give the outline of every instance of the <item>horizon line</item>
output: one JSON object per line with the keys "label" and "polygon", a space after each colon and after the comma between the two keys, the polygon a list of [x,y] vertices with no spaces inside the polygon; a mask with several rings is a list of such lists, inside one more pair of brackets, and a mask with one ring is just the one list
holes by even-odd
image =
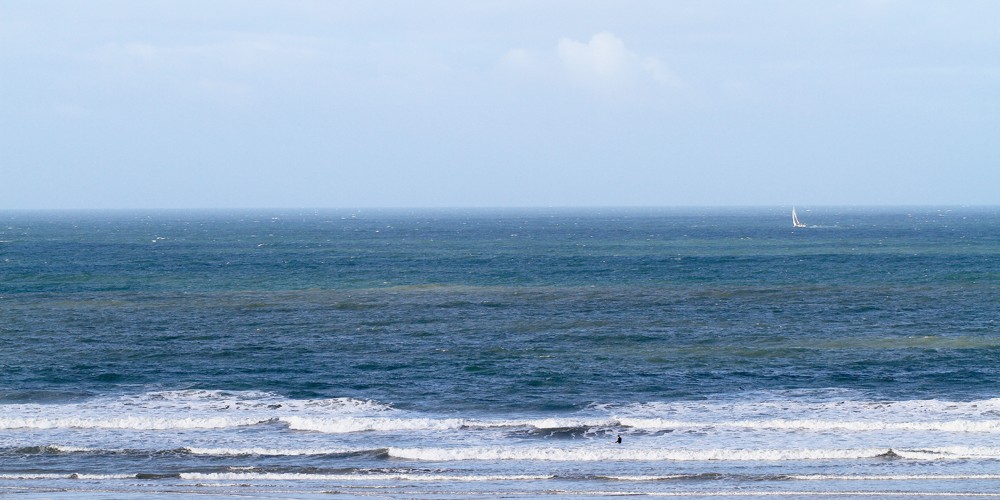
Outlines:
{"label": "horizon line", "polygon": [[370,210],[385,211],[443,211],[466,210],[478,211],[529,210],[634,210],[699,209],[785,209],[798,208],[806,210],[835,208],[840,209],[882,209],[900,208],[951,209],[1000,208],[1000,204],[776,204],[772,205],[756,204],[734,205],[719,205],[705,204],[703,205],[547,205],[473,206],[456,205],[452,206],[303,206],[264,206],[216,207],[38,207],[23,208],[0,207],[0,213],[25,212],[225,212],[248,211],[358,211]]}

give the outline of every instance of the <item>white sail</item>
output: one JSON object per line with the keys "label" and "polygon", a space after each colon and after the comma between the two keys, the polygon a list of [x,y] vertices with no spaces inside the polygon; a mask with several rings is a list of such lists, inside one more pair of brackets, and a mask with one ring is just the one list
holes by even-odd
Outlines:
{"label": "white sail", "polygon": [[806,225],[799,220],[796,213],[794,206],[792,209],[792,219],[793,227],[806,227]]}

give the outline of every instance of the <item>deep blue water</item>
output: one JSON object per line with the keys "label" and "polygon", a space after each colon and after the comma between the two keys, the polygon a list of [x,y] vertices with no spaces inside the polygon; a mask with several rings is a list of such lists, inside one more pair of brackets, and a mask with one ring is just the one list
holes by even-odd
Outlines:
{"label": "deep blue water", "polygon": [[[943,412],[926,418],[945,427],[986,419],[1000,388],[1000,210],[993,208],[798,208],[808,228],[791,228],[788,208],[736,209],[144,212],[0,212],[0,396],[1,474],[50,473],[41,483],[12,479],[12,489],[37,492],[71,472],[117,475],[138,452],[143,464],[188,473],[225,467],[291,467],[297,473],[331,465],[294,446],[277,455],[232,452],[295,435],[313,447],[426,450],[442,440],[441,429],[462,433],[447,419],[513,420],[511,434],[464,435],[446,449],[517,449],[532,438],[559,451],[622,431],[664,453],[675,449],[656,440],[685,427],[664,423],[694,405],[718,428],[682,450],[728,449],[736,421],[760,419],[749,434],[764,442],[804,441],[808,450],[861,449],[810,434],[765,439],[774,421],[787,414],[753,409],[780,401],[800,421],[811,421],[841,404],[870,410],[878,402]],[[527,458],[474,458],[491,475],[550,464],[529,453]],[[183,420],[224,416],[240,405],[253,408],[260,425]],[[990,442],[999,432],[942,439],[951,448]],[[154,458],[168,450],[197,448],[202,439],[223,452]],[[340,464],[353,471],[373,471],[384,456],[378,454]],[[638,469],[675,462],[658,455],[621,460]],[[433,471],[451,470],[449,454],[435,448]],[[909,420],[872,414],[860,419],[907,427]],[[326,423],[303,423],[281,409],[294,408]],[[999,453],[974,467],[1000,473]],[[773,449],[757,443],[744,448],[767,460]],[[571,419],[572,426],[540,426],[538,419]],[[207,434],[189,443],[176,430]],[[951,415],[948,404],[968,407],[970,414]],[[697,458],[682,464],[702,475]],[[849,442],[849,431],[826,429]],[[103,419],[122,420],[111,427],[96,424]],[[437,422],[415,431],[413,422]]]}

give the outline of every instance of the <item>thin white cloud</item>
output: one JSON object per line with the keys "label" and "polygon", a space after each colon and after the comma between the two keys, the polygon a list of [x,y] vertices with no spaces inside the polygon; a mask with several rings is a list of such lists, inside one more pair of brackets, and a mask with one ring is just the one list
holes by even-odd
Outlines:
{"label": "thin white cloud", "polygon": [[186,101],[213,103],[228,108],[246,108],[254,105],[259,99],[258,88],[267,81],[294,78],[296,72],[318,60],[322,56],[315,39],[301,37],[250,34],[233,36],[225,40],[196,44],[156,44],[143,41],[133,41],[105,44],[80,55],[78,61],[91,70],[86,83],[96,87],[114,87],[124,92],[140,90],[147,95],[179,96]]}
{"label": "thin white cloud", "polygon": [[507,72],[530,76],[544,76],[602,93],[617,93],[634,89],[638,86],[649,85],[677,88],[682,87],[681,80],[656,57],[638,54],[628,49],[623,40],[609,32],[601,32],[594,35],[586,42],[565,38],[560,39],[552,52],[535,53],[524,49],[514,49],[506,52],[499,65]]}
{"label": "thin white cloud", "polygon": [[518,48],[509,50],[501,59],[500,63],[500,67],[510,72],[527,73],[536,73],[540,72],[542,66],[540,61],[537,56],[530,51]]}
{"label": "thin white cloud", "polygon": [[290,37],[266,36],[240,37],[225,41],[213,43],[177,45],[156,45],[140,42],[131,42],[105,45],[87,55],[87,60],[108,64],[140,64],[173,68],[205,65],[235,69],[264,69],[283,62],[313,58],[318,52],[309,41]]}
{"label": "thin white cloud", "polygon": [[598,80],[604,82],[619,80],[628,76],[629,67],[638,57],[626,49],[623,41],[607,31],[593,35],[589,42],[585,43],[566,38],[561,39],[557,46],[557,53],[560,60],[566,70],[577,78],[589,81]]}

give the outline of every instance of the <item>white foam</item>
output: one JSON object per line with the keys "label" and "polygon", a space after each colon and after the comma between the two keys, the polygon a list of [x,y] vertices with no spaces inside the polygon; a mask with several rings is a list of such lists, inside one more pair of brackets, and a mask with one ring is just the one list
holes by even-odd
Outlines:
{"label": "white foam", "polygon": [[185,480],[208,481],[355,481],[409,481],[432,482],[472,482],[495,481],[528,481],[553,479],[553,475],[452,475],[424,474],[312,474],[294,473],[240,473],[181,473],[180,477]]}
{"label": "white foam", "polygon": [[351,453],[359,452],[361,450],[342,448],[320,448],[298,449],[258,448],[193,448],[189,447],[184,449],[189,453],[197,455],[238,456],[256,455],[265,456],[294,456],[325,455]]}
{"label": "white foam", "polygon": [[1000,480],[1000,474],[980,474],[958,475],[942,474],[938,475],[930,474],[924,474],[908,475],[905,474],[901,475],[793,475],[785,476],[791,479],[815,481],[841,480],[846,481],[883,481],[944,480]]}
{"label": "white foam", "polygon": [[[772,461],[841,460],[877,459],[883,457],[888,450],[884,448],[812,449],[680,449],[672,448],[650,449],[638,449],[618,447],[583,448],[531,447],[496,447],[442,448],[388,448],[389,455],[394,458],[427,461],[503,460],[546,461]],[[892,450],[898,457],[911,460],[928,460],[1000,459],[1000,448],[944,447],[931,449],[909,450]]]}
{"label": "white foam", "polygon": [[0,480],[43,480],[66,479],[95,480],[135,479],[135,474],[82,474],[76,473],[68,474],[46,473],[37,473],[21,474],[13,473],[11,474],[0,474]]}
{"label": "white foam", "polygon": [[822,431],[831,430],[866,431],[900,430],[907,431],[973,432],[993,433],[1000,432],[1000,421],[975,421],[963,420],[941,421],[904,421],[900,422],[880,421],[846,421],[812,420],[808,419],[794,420],[768,419],[764,420],[735,422],[729,424],[734,427],[769,429]]}
{"label": "white foam", "polygon": [[74,417],[52,418],[24,418],[14,417],[0,418],[0,429],[63,429],[67,428],[90,429],[122,429],[145,430],[202,429],[215,429],[235,427],[258,424],[262,421],[257,418],[236,418],[218,417],[196,418],[159,418],[135,416],[127,416],[115,418],[96,418]]}
{"label": "white foam", "polygon": [[144,409],[196,411],[194,412],[227,410],[238,411],[261,411],[282,410],[282,412],[321,412],[343,414],[366,414],[393,411],[392,407],[372,400],[361,400],[350,398],[312,399],[289,399],[269,392],[248,391],[188,390],[186,391],[165,391],[123,396],[97,401],[107,408],[127,408],[134,411]]}
{"label": "white foam", "polygon": [[594,427],[596,428],[618,426],[620,422],[616,419],[603,418],[581,419],[553,418],[546,418],[542,419],[533,419],[517,422],[507,421],[503,423],[508,426],[520,426],[531,427],[539,429],[581,428]]}
{"label": "white foam", "polygon": [[1000,459],[1000,448],[994,447],[947,446],[927,449],[911,450],[893,450],[903,458],[925,460],[954,459],[966,460],[964,459]]}
{"label": "white foam", "polygon": [[249,391],[245,392],[200,391],[167,391],[93,399],[88,401],[62,404],[4,404],[0,429],[109,429],[158,430],[185,429],[223,429],[276,421],[282,417],[307,419],[312,418],[352,418],[381,417],[398,413],[389,406],[372,401],[347,398],[294,400],[267,393]]}
{"label": "white foam", "polygon": [[358,418],[354,417],[344,418],[320,418],[292,416],[288,417],[281,417],[280,420],[287,423],[291,429],[313,431],[327,433],[345,433],[369,431],[404,431],[427,430],[449,430],[458,429],[469,425],[465,419],[400,418]]}
{"label": "white foam", "polygon": [[653,402],[629,404],[621,406],[596,404],[591,407],[600,412],[617,415],[622,421],[640,422],[645,426],[660,428],[721,423],[775,421],[776,417],[792,422],[805,422],[811,420],[822,422],[881,422],[885,424],[917,425],[927,423],[950,422],[957,428],[965,427],[970,430],[995,432],[999,429],[996,424],[1000,415],[1000,398],[961,402],[934,400],[874,401],[849,392],[835,391],[794,392],[766,392],[741,394],[739,399],[724,399],[701,401]]}
{"label": "white foam", "polygon": [[606,476],[608,479],[620,481],[634,481],[638,482],[659,481],[686,478],[692,477],[692,475],[684,475],[678,474],[676,475],[657,475],[653,476],[647,475],[619,476]]}
{"label": "white foam", "polygon": [[96,451],[95,449],[91,448],[71,446],[59,445],[47,445],[45,448],[53,449],[59,452],[65,453],[88,452]]}
{"label": "white foam", "polygon": [[540,429],[611,427],[618,425],[617,421],[605,419],[560,419],[554,418],[514,420],[482,420],[459,418],[401,417],[342,417],[332,418],[293,416],[279,417],[279,420],[288,424],[291,429],[337,434],[343,433],[377,431],[384,432],[407,431],[443,431],[461,429],[533,428]]}
{"label": "white foam", "polygon": [[874,420],[833,420],[811,419],[777,419],[771,418],[752,420],[748,419],[740,420],[692,421],[669,420],[657,418],[621,418],[618,423],[635,429],[652,431],[670,429],[699,429],[712,428],[721,429],[784,430],[827,431],[842,430],[863,432],[892,430],[909,431],[1000,433],[1000,420],[988,420],[982,421],[964,420],[930,421],[902,421],[898,422]]}
{"label": "white foam", "polygon": [[560,428],[611,428],[621,426],[643,431],[699,429],[733,429],[822,432],[827,431],[855,431],[859,432],[902,431],[954,433],[1000,433],[1000,420],[982,421],[964,420],[895,422],[872,420],[773,419],[719,421],[709,422],[673,420],[654,418],[634,418],[579,420],[475,420],[460,418],[442,418],[338,417],[330,418],[291,415],[275,412],[270,415],[245,416],[157,417],[140,414],[97,417],[0,417],[0,430],[13,429],[123,429],[146,430],[199,429],[220,429],[262,424],[274,421],[285,422],[291,429],[335,434],[356,432],[439,431],[463,429],[514,428],[555,429]]}
{"label": "white foam", "polygon": [[[192,390],[154,392],[63,404],[5,404],[0,429],[42,429],[75,428],[158,430],[181,429],[219,429],[275,421],[287,423],[292,429],[336,434],[357,432],[432,431],[504,428],[558,429],[563,428],[604,429],[626,427],[641,431],[736,429],[821,432],[830,431],[878,432],[884,431],[1000,434],[1000,399],[960,402],[928,400],[885,402],[858,400],[816,400],[801,394],[767,393],[752,395],[740,400],[658,402],[624,405],[594,405],[575,417],[563,418],[479,419],[409,413],[375,401],[345,398],[294,400],[270,393],[250,391],[240,392]],[[848,395],[837,392],[823,397],[843,397]]]}
{"label": "white foam", "polygon": [[510,447],[492,447],[444,448],[389,448],[388,452],[391,457],[403,459],[427,461],[502,460],[545,461],[774,461],[799,460],[835,460],[871,458],[886,453],[885,449],[721,449],[637,449],[617,447],[603,448]]}

